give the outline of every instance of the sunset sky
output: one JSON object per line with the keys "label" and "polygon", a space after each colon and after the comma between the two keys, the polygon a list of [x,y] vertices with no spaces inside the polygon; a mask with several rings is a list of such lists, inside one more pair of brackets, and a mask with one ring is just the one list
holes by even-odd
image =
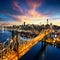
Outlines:
{"label": "sunset sky", "polygon": [[40,24],[41,21],[41,24],[46,24],[46,19],[49,19],[49,23],[53,23],[55,25],[59,25],[60,27],[60,1],[58,0],[0,0],[0,25],[16,25],[14,24],[19,25],[24,23],[22,22],[26,22],[28,24]]}

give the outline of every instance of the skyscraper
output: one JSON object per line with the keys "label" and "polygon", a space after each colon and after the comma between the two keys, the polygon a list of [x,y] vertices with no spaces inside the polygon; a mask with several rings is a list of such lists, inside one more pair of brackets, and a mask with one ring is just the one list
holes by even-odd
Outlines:
{"label": "skyscraper", "polygon": [[47,20],[47,26],[48,24],[48,18]]}
{"label": "skyscraper", "polygon": [[50,25],[51,30],[53,27],[51,22]]}
{"label": "skyscraper", "polygon": [[25,23],[24,21],[24,25],[25,27]]}

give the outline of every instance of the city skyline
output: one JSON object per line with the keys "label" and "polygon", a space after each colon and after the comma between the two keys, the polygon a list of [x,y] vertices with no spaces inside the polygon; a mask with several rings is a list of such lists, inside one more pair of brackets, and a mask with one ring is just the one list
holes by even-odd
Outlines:
{"label": "city skyline", "polygon": [[[58,0],[9,0],[11,1],[7,0],[0,0],[0,18],[4,18],[0,20],[0,25],[16,25],[14,24],[19,25],[24,23],[22,22],[26,22],[28,24],[40,24],[41,21],[42,24],[46,24],[46,19],[49,19],[49,25],[51,23],[55,25],[59,25],[60,27],[60,6],[59,8],[60,4],[60,1]],[[8,19],[5,19],[6,18]]]}

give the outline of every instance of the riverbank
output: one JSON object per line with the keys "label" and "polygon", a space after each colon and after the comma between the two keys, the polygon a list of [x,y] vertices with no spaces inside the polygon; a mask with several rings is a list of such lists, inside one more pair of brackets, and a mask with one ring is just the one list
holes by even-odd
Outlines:
{"label": "riverbank", "polygon": [[53,39],[49,38],[46,40],[46,44],[47,43],[54,45],[60,45],[60,38],[57,38]]}

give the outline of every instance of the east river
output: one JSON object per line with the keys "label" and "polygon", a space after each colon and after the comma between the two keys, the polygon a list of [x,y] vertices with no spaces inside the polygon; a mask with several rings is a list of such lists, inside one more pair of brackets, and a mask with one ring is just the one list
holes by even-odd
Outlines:
{"label": "east river", "polygon": [[[42,44],[42,42],[40,42],[37,44],[28,52],[21,58],[18,60],[60,60],[60,48],[56,47],[57,46],[50,45],[46,43]],[[0,29],[0,42],[3,42],[6,41],[9,37],[10,39],[12,34],[8,31],[1,31]],[[26,39],[26,38],[25,37],[25,39]]]}

